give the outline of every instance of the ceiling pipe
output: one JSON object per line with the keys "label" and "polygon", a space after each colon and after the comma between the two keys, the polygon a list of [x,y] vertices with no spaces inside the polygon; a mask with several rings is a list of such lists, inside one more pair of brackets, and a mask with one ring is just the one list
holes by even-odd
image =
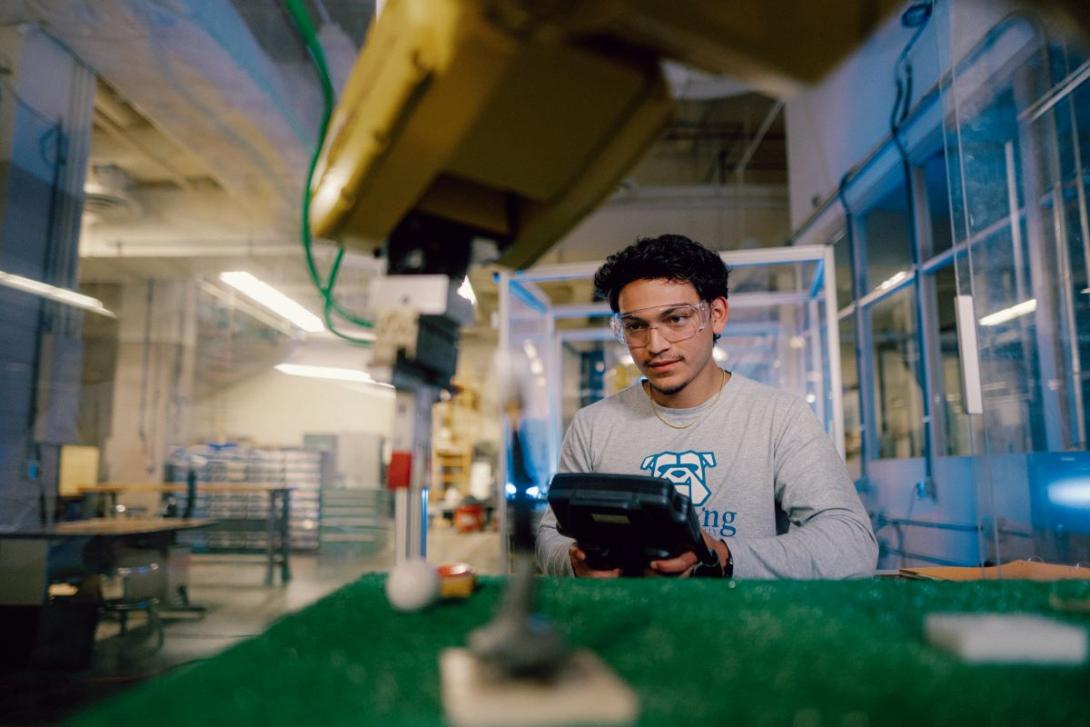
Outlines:
{"label": "ceiling pipe", "polygon": [[759,147],[763,141],[767,133],[784,106],[784,100],[777,100],[770,109],[758,129],[755,135],[745,149],[734,171],[738,176],[740,185],[742,176],[746,168]]}
{"label": "ceiling pipe", "polygon": [[125,128],[137,125],[142,119],[139,114],[126,104],[115,96],[113,92],[100,82],[96,91],[94,102],[94,109],[101,114],[108,117],[120,127]]}
{"label": "ceiling pipe", "polygon": [[184,190],[193,190],[193,184],[173,165],[137,141],[115,122],[112,117],[104,113],[100,113],[95,120],[104,132],[116,141],[150,160],[166,172],[172,181]]}

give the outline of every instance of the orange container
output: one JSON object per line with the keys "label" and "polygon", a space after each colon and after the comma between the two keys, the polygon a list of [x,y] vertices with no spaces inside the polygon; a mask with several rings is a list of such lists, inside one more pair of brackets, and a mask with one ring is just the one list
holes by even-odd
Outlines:
{"label": "orange container", "polygon": [[456,529],[460,532],[464,533],[480,531],[483,527],[484,523],[484,509],[482,505],[478,504],[464,504],[459,506],[455,509],[453,521]]}

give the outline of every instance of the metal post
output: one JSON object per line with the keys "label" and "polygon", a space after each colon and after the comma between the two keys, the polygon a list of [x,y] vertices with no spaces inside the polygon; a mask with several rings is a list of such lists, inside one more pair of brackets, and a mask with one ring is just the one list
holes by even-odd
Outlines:
{"label": "metal post", "polygon": [[872,355],[872,333],[870,329],[870,310],[862,303],[867,291],[867,259],[862,221],[855,215],[850,213],[847,220],[851,250],[852,282],[855,299],[855,345],[859,391],[860,430],[861,435],[860,478],[866,484],[870,460],[879,458],[880,451],[877,423],[877,409],[875,405],[874,372],[874,361]]}
{"label": "metal post", "polygon": [[[1068,419],[1065,434],[1065,448],[1083,449],[1086,443],[1085,422],[1083,416],[1083,397],[1079,338],[1075,314],[1074,287],[1071,268],[1063,182],[1063,167],[1060,156],[1060,134],[1054,114],[1036,116],[1029,124],[1031,128],[1036,124],[1040,129],[1040,136],[1029,134],[1031,139],[1040,141],[1040,149],[1047,175],[1051,182],[1053,239],[1055,246],[1055,274],[1059,282],[1054,287],[1058,293],[1056,322],[1062,332],[1059,340],[1061,354],[1066,364],[1065,377],[1069,392],[1066,398]],[[1078,155],[1078,140],[1074,139],[1076,171],[1082,166]],[[1074,178],[1077,193],[1083,191],[1083,178],[1079,175]],[[1071,131],[1073,138],[1076,132],[1073,126]]]}
{"label": "metal post", "polygon": [[548,410],[548,464],[550,479],[555,470],[560,455],[560,443],[563,438],[563,414],[562,363],[560,345],[556,335],[556,319],[550,307],[546,317],[546,332],[542,355],[542,359],[545,369],[547,392],[546,398]]}
{"label": "metal post", "polygon": [[277,531],[277,513],[275,491],[270,489],[267,494],[268,498],[267,506],[266,529],[266,556],[267,562],[265,583],[268,585],[273,585],[277,546],[275,539]]}
{"label": "metal post", "polygon": [[[506,415],[502,401],[497,404],[501,425],[501,441],[503,445],[499,446],[497,480],[495,512],[498,519],[498,528],[500,535],[500,565],[506,572],[509,568],[510,562],[507,532],[508,526],[506,491],[508,465],[506,445],[510,440]],[[511,315],[510,304],[510,274],[505,271],[499,273],[497,278],[499,326],[498,331],[498,349],[501,356],[508,355],[510,348],[510,319]]]}
{"label": "metal post", "polygon": [[[1015,286],[1015,303],[1021,303],[1033,297],[1031,292],[1027,292],[1027,283],[1026,278],[1027,264],[1025,260],[1018,185],[1014,152],[1014,140],[1009,140],[1004,143],[1004,156],[1006,185],[1007,189],[1008,222],[1011,240],[1011,256]],[[1028,364],[1034,357],[1034,350],[1031,338],[1032,334],[1027,316],[1021,316],[1017,321],[1021,359]],[[1027,215],[1027,226],[1031,218]]]}
{"label": "metal post", "polygon": [[917,308],[920,314],[920,358],[924,375],[924,396],[928,398],[930,403],[924,413],[930,420],[928,448],[932,460],[944,455],[947,450],[948,434],[944,415],[946,406],[937,303],[937,288],[934,274],[925,271],[924,262],[934,257],[934,248],[930,203],[923,168],[912,167],[911,174],[913,208],[912,213],[916,228],[915,240],[918,247],[916,271],[918,291]]}
{"label": "metal post", "polygon": [[922,445],[925,470],[923,482],[917,484],[918,492],[925,494],[934,500],[938,498],[933,478],[935,453],[942,443],[935,432],[934,410],[935,372],[928,364],[930,349],[936,338],[928,335],[935,319],[930,288],[926,283],[921,269],[923,261],[929,257],[932,247],[930,221],[925,182],[921,169],[913,167],[906,153],[902,152],[902,164],[910,213],[911,250],[913,265],[913,277],[915,337],[917,347],[915,373],[921,396],[923,432]]}
{"label": "metal post", "polygon": [[290,557],[291,539],[290,535],[291,499],[291,488],[285,488],[278,493],[281,506],[279,528],[281,583],[285,584],[291,581]]}
{"label": "metal post", "polygon": [[[1066,446],[1064,406],[1059,389],[1062,352],[1058,334],[1060,330],[1060,317],[1054,302],[1053,287],[1056,281],[1050,271],[1055,270],[1053,251],[1049,249],[1045,218],[1040,207],[1048,183],[1040,175],[1040,155],[1043,151],[1035,141],[1032,127],[1022,122],[1018,128],[1025,206],[1031,289],[1036,302],[1035,310],[1037,357],[1039,369],[1038,386],[1046,438],[1045,446],[1048,451],[1064,451]],[[1018,106],[1028,106],[1034,97],[1032,83],[1023,69],[1012,82]],[[1031,449],[1039,448],[1039,442],[1033,442]],[[1061,204],[1061,198],[1056,198],[1054,204]]]}
{"label": "metal post", "polygon": [[393,524],[395,544],[395,562],[400,563],[412,556],[409,546],[410,519],[409,492],[408,488],[396,488],[394,492],[394,520]]}
{"label": "metal post", "polygon": [[391,470],[407,467],[407,471],[391,472],[390,486],[394,489],[395,503],[394,527],[395,535],[395,560],[399,563],[410,558],[425,558],[427,554],[427,503],[430,481],[429,445],[431,436],[431,409],[436,399],[436,389],[425,384],[412,389],[402,389],[397,392],[391,442],[395,457],[399,458],[401,464],[391,465]]}
{"label": "metal post", "polygon": [[[809,361],[803,365],[804,386],[814,380],[814,375],[823,373],[822,367],[823,359],[821,352],[822,333],[821,320],[821,301],[815,298],[808,303],[806,309],[807,318],[806,339],[805,347],[808,354],[800,357]],[[835,439],[835,435],[830,428],[830,423],[835,429],[835,422],[831,421],[829,409],[831,405],[829,382],[825,377],[821,376],[821,388],[815,395],[815,404],[818,417],[826,428]],[[838,446],[838,450],[843,448],[842,441]],[[819,268],[824,264],[819,262]]]}
{"label": "metal post", "polygon": [[1086,444],[1085,422],[1083,418],[1083,399],[1079,337],[1075,315],[1068,238],[1063,206],[1063,184],[1058,178],[1053,186],[1053,197],[1052,220],[1054,226],[1056,250],[1056,268],[1059,279],[1059,307],[1062,314],[1062,329],[1066,335],[1061,336],[1062,350],[1068,363],[1069,407],[1069,427],[1066,442],[1069,448],[1082,449]]}
{"label": "metal post", "polygon": [[[1087,282],[1090,286],[1090,219],[1086,191],[1086,185],[1082,183],[1084,175],[1080,146],[1080,133],[1073,101],[1067,104],[1069,112],[1069,122],[1071,126],[1071,142],[1073,157],[1079,218],[1079,230],[1083,248],[1084,264],[1086,268]],[[1081,372],[1073,372],[1073,383],[1079,393],[1075,415],[1077,419],[1079,436],[1078,448],[1087,448],[1085,404],[1082,398],[1082,381]],[[1090,74],[1090,61],[1086,61],[1081,67],[1084,73]],[[1078,346],[1073,348],[1078,355]]]}
{"label": "metal post", "polygon": [[[410,557],[409,538],[410,525],[409,486],[409,479],[402,470],[404,463],[399,458],[411,455],[411,415],[413,404],[411,392],[398,391],[396,394],[394,420],[392,424],[391,439],[392,457],[387,470],[388,487],[394,491],[394,520],[393,524],[395,547],[395,563],[402,563]],[[411,458],[407,463],[411,467]]]}
{"label": "metal post", "polygon": [[835,268],[835,251],[832,245],[826,247],[823,265],[824,289],[823,294],[826,325],[827,329],[826,339],[829,373],[828,385],[832,411],[833,429],[832,434],[841,458],[845,458],[842,367],[840,355],[839,326]]}

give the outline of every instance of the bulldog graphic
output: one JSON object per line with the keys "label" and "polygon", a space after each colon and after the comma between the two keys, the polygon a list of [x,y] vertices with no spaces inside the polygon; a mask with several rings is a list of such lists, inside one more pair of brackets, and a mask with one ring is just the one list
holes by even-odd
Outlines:
{"label": "bulldog graphic", "polygon": [[713,452],[699,452],[691,450],[683,452],[663,452],[647,456],[642,462],[641,469],[648,471],[653,476],[666,479],[674,483],[677,490],[690,498],[694,506],[701,506],[711,494],[706,484],[706,469],[716,466],[716,458]]}

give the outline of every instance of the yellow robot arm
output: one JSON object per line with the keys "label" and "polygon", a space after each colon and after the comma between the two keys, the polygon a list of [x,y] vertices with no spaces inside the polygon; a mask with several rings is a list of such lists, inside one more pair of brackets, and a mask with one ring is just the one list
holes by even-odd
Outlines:
{"label": "yellow robot arm", "polygon": [[454,276],[468,261],[468,241],[477,235],[495,240],[503,254],[500,262],[517,268],[531,264],[609,194],[670,121],[673,106],[658,61],[669,56],[713,71],[727,71],[762,88],[783,90],[795,82],[814,80],[848,51],[895,2],[888,0],[783,0],[675,0],[390,0],[372,29],[333,116],[311,187],[311,224],[314,234],[367,250],[386,245],[392,272],[443,272]]}

